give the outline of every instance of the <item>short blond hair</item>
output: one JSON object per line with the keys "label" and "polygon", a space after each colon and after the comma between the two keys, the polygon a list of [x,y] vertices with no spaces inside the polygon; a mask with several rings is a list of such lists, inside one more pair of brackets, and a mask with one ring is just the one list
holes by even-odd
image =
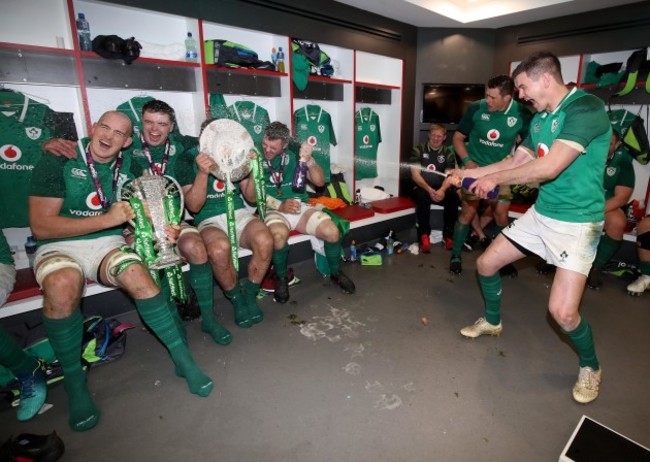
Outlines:
{"label": "short blond hair", "polygon": [[429,129],[429,133],[438,130],[442,131],[445,136],[447,132],[447,131],[446,127],[444,125],[436,123],[433,124],[432,123]]}

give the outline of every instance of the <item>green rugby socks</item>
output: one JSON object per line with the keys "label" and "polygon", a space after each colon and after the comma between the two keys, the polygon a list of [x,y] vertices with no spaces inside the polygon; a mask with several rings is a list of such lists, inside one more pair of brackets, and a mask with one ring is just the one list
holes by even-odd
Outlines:
{"label": "green rugby socks", "polygon": [[479,282],[484,297],[485,307],[486,321],[493,325],[497,325],[501,322],[500,311],[502,288],[500,272],[498,272],[491,276],[484,276],[479,274]]}
{"label": "green rugby socks", "polygon": [[44,325],[53,350],[62,367],[64,374],[64,386],[68,396],[69,406],[69,424],[74,431],[84,431],[92,428],[99,422],[100,412],[94,403],[88,389],[86,375],[82,368],[81,360],[83,331],[83,318],[79,309],[76,309],[69,317],[61,319],[51,319],[43,316]]}
{"label": "green rugby socks", "polygon": [[136,306],[142,318],[167,348],[176,366],[176,375],[185,378],[192,393],[205,397],[209,395],[213,387],[213,381],[198,368],[187,346],[184,342],[169,312],[168,302],[163,294],[159,292],[156,296],[146,299],[135,300]]}
{"label": "green rugby socks", "polygon": [[245,296],[242,292],[238,281],[233,289],[228,290],[224,290],[224,295],[233,303],[235,323],[240,327],[246,328],[251,327],[253,323],[250,316]]}
{"label": "green rugby socks", "polygon": [[210,335],[216,343],[223,345],[231,344],[232,338],[231,333],[222,325],[218,321],[214,313],[213,276],[211,265],[208,262],[203,264],[190,264],[189,273],[189,278],[190,286],[194,289],[201,314],[202,319],[201,323],[202,331]]}
{"label": "green rugby socks", "polygon": [[453,238],[453,242],[452,255],[460,258],[463,246],[465,242],[470,229],[470,224],[463,224],[459,221],[457,221],[454,227]]}
{"label": "green rugby socks", "polygon": [[600,240],[598,247],[596,256],[593,265],[596,268],[600,269],[614,256],[621,246],[623,241],[621,240],[615,240],[606,234],[603,234]]}
{"label": "green rugby socks", "polygon": [[288,264],[289,246],[287,243],[281,250],[274,249],[272,256],[272,262],[276,273],[278,277],[282,278],[287,276],[288,272]]}
{"label": "green rugby socks", "polygon": [[264,318],[263,312],[262,312],[257,303],[257,295],[260,288],[260,284],[252,282],[249,278],[244,283],[243,290],[244,298],[247,305],[248,310],[248,314],[252,323],[255,324],[262,322]]}
{"label": "green rugby socks", "polygon": [[596,356],[593,340],[591,328],[585,317],[581,317],[580,323],[578,325],[574,330],[565,332],[578,351],[579,357],[579,363],[580,367],[590,367],[594,370],[599,370],[599,363]]}

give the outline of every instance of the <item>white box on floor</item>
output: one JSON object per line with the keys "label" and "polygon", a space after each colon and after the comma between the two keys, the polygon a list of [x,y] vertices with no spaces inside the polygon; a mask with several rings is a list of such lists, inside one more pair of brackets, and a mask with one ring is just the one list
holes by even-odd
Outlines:
{"label": "white box on floor", "polygon": [[559,462],[620,462],[624,461],[635,462],[650,462],[650,450],[626,437],[584,415],[583,415],[572,435],[559,458]]}

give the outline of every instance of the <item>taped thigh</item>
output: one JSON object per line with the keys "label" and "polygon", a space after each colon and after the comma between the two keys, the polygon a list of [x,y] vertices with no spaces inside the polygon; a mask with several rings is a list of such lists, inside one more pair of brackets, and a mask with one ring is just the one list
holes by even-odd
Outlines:
{"label": "taped thigh", "polygon": [[273,212],[269,212],[265,218],[264,222],[267,227],[273,224],[279,223],[284,225],[290,229],[291,229],[291,224],[279,213]]}
{"label": "taped thigh", "polygon": [[42,283],[47,276],[61,269],[70,268],[78,270],[82,277],[84,277],[84,272],[82,267],[79,262],[64,253],[56,252],[45,253],[40,260],[35,272],[35,277],[39,287],[42,287]]}
{"label": "taped thigh", "polygon": [[315,235],[318,227],[323,221],[327,220],[331,220],[330,216],[325,213],[320,211],[316,211],[309,217],[305,226],[305,230],[307,234],[311,235]]}
{"label": "taped thigh", "polygon": [[183,235],[187,233],[194,233],[199,234],[199,230],[195,227],[184,221],[180,223],[180,227],[179,238]]}
{"label": "taped thigh", "polygon": [[134,264],[141,264],[143,261],[139,255],[134,250],[127,246],[123,246],[119,250],[109,257],[106,264],[106,270],[108,282],[114,286],[118,286],[116,278],[125,271],[126,268]]}

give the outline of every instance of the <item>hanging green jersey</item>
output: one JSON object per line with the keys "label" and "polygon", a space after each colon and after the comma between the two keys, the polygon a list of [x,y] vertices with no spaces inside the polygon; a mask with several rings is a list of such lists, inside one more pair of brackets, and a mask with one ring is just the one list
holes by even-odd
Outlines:
{"label": "hanging green jersey", "polygon": [[[210,174],[207,179],[207,193],[206,200],[202,208],[196,213],[192,213],[194,220],[194,225],[197,226],[203,221],[209,218],[226,213],[226,185],[224,181],[220,180]],[[177,180],[182,187],[193,184],[198,172],[198,168],[195,159],[199,151],[195,148],[184,153],[179,159],[176,170]],[[244,208],[243,200],[240,194],[240,187],[239,183],[234,183],[235,191],[234,202],[235,210]]]}
{"label": "hanging green jersey", "polygon": [[614,196],[615,190],[617,186],[625,186],[633,189],[635,185],[635,174],[632,162],[632,156],[623,148],[619,148],[613,153],[612,158],[607,160],[605,170],[604,179],[605,201]]}
{"label": "hanging green jersey", "polygon": [[125,114],[131,120],[133,127],[133,138],[134,140],[139,137],[142,130],[142,107],[147,103],[154,100],[154,98],[149,96],[137,96],[117,106],[116,110],[117,110]]}
{"label": "hanging green jersey", "polygon": [[209,93],[209,102],[210,114],[211,118],[217,119],[230,118],[230,113],[223,94],[219,93]]}
{"label": "hanging green jersey", "polygon": [[457,129],[461,133],[467,136],[466,146],[470,159],[480,166],[490,165],[504,159],[512,150],[519,134],[523,140],[527,133],[531,116],[527,109],[513,99],[504,111],[489,112],[485,98],[478,101],[471,103],[461,120]]}
{"label": "hanging green jersey", "polygon": [[143,173],[152,174],[161,174],[170,176],[175,179],[175,166],[178,159],[186,150],[194,148],[198,145],[198,138],[189,136],[181,136],[170,134],[167,141],[161,145],[148,148],[154,166],[150,166],[147,154],[141,138],[134,136],[131,146],[125,151],[125,155],[132,157],[131,166],[131,172],[136,178],[143,175]]}
{"label": "hanging green jersey", "polygon": [[12,255],[11,250],[6,239],[5,235],[0,230],[0,264],[7,264],[11,265],[14,264],[13,256]]}
{"label": "hanging green jersey", "polygon": [[[62,156],[57,157],[46,152],[34,169],[32,178],[30,195],[41,197],[64,199],[58,216],[73,218],[81,218],[101,215],[107,212],[102,206],[86,162],[85,149],[91,138],[85,138],[78,143],[76,159],[69,159]],[[116,164],[115,160],[109,163],[95,163],[102,190],[111,203],[115,202],[117,189],[128,180],[134,178],[129,175],[129,159],[128,155],[124,155],[115,189],[113,185],[113,177]],[[87,239],[93,239],[110,235],[121,235],[122,225],[80,236],[39,240],[39,245],[60,241]]]}
{"label": "hanging green jersey", "polygon": [[240,123],[248,132],[251,136],[256,147],[262,152],[262,143],[265,131],[270,122],[268,112],[262,107],[250,101],[242,101],[236,102],[228,107],[229,114],[229,118]]}
{"label": "hanging green jersey", "polygon": [[608,153],[612,129],[602,100],[574,87],[565,97],[553,112],[541,112],[536,114],[531,122],[529,135],[522,145],[533,151],[538,158],[548,154],[553,143],[557,140],[564,140],[576,143],[582,147],[582,153],[554,179],[541,183],[538,197],[535,203],[535,208],[540,214],[554,219],[576,223],[595,222],[604,220],[604,203],[603,174]]}
{"label": "hanging green jersey", "polygon": [[297,166],[298,155],[294,151],[287,150],[282,154],[277,156],[270,161],[263,159],[262,163],[266,192],[269,195],[282,201],[293,198],[298,199],[302,202],[308,203],[308,196],[306,191],[301,192],[297,192],[292,189],[292,182],[294,173]]}
{"label": "hanging green jersey", "polygon": [[355,166],[355,178],[358,180],[369,178],[375,178],[378,176],[377,163],[377,155],[379,144],[382,140],[381,135],[379,117],[371,108],[367,107],[358,110],[355,115],[356,137]]}
{"label": "hanging green jersey", "polygon": [[326,183],[330,181],[330,144],[336,146],[337,142],[329,113],[317,105],[307,105],[294,111],[294,121],[296,129],[296,138],[301,143],[306,141],[313,149],[313,156],[317,163],[323,170]]}
{"label": "hanging green jersey", "polygon": [[28,204],[29,188],[32,172],[42,155],[42,143],[54,136],[54,122],[56,113],[45,105],[31,100],[26,96],[16,92],[1,92],[0,95],[11,96],[13,102],[5,105],[0,97],[0,193],[3,198],[0,202],[0,228],[29,226],[28,215]]}

